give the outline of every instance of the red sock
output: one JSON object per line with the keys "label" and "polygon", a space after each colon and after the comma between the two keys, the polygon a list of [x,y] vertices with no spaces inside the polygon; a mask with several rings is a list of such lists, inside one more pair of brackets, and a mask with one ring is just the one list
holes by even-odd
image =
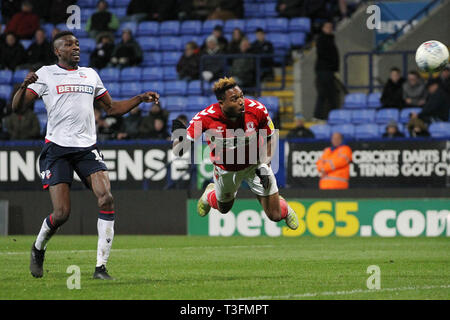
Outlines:
{"label": "red sock", "polygon": [[288,213],[288,206],[287,202],[283,199],[280,198],[279,200],[280,202],[281,213],[281,217],[282,219],[286,218],[286,217]]}
{"label": "red sock", "polygon": [[218,209],[218,207],[216,195],[215,190],[214,190],[207,194],[207,199],[210,206],[215,209]]}

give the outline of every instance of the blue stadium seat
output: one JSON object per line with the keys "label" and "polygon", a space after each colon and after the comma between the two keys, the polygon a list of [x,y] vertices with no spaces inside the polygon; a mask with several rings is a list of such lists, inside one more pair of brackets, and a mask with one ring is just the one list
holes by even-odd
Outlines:
{"label": "blue stadium seat", "polygon": [[290,39],[288,34],[278,33],[269,33],[267,36],[267,40],[269,40],[273,45],[275,50],[277,49],[281,49],[286,50],[290,48]]}
{"label": "blue stadium seat", "polygon": [[[87,38],[89,37],[89,33],[86,30],[86,23],[81,23],[80,29],[73,29],[72,31],[74,34],[78,39],[83,38]],[[51,36],[51,32],[50,30],[50,34]],[[50,35],[48,38],[50,39]]]}
{"label": "blue stadium seat", "polygon": [[80,59],[79,66],[86,67],[90,66],[89,65],[90,59],[90,54],[87,52],[85,52],[81,51],[80,55]]}
{"label": "blue stadium seat", "polygon": [[387,108],[385,109],[381,109],[377,111],[376,116],[376,120],[375,118],[376,123],[387,123],[391,121],[395,121],[398,122],[399,118],[399,109]]}
{"label": "blue stadium seat", "polygon": [[181,23],[180,34],[183,35],[196,35],[201,33],[202,28],[202,24],[200,20],[188,20]]}
{"label": "blue stadium seat", "polygon": [[163,72],[164,72],[163,68],[159,67],[144,67],[141,74],[141,79],[144,81],[159,81],[163,80]]}
{"label": "blue stadium seat", "polygon": [[329,139],[331,135],[331,128],[329,125],[325,124],[317,124],[319,125],[314,125],[309,128],[314,134],[316,139]]}
{"label": "blue stadium seat", "polygon": [[245,22],[244,20],[236,19],[231,19],[226,21],[225,22],[224,29],[224,33],[232,33],[234,29],[238,28],[243,31],[244,31],[245,27]]}
{"label": "blue stadium seat", "polygon": [[20,40],[20,44],[21,43],[25,50],[27,50],[30,45],[32,44],[32,40],[30,40],[22,39],[24,40]]}
{"label": "blue stadium seat", "polygon": [[96,9],[94,8],[83,8],[81,11],[80,16],[81,14],[81,22],[86,22],[92,15],[92,14],[96,12]]}
{"label": "blue stadium seat", "polygon": [[263,15],[260,12],[260,7],[258,4],[252,3],[244,2],[244,14],[245,18],[250,18],[259,17]]}
{"label": "blue stadium seat", "polygon": [[162,63],[162,54],[159,52],[145,52],[145,54],[143,56],[143,61],[141,65],[145,67],[151,67],[160,66]]}
{"label": "blue stadium seat", "polygon": [[88,38],[80,38],[79,41],[81,50],[86,52],[89,53],[95,50],[96,46],[96,43],[94,39]]}
{"label": "blue stadium seat", "polygon": [[415,113],[419,114],[422,109],[420,108],[403,108],[400,113],[400,117],[399,122],[401,123],[405,123],[409,122],[411,113]]}
{"label": "blue stadium seat", "polygon": [[97,0],[78,0],[76,4],[82,8],[95,8],[97,3]]}
{"label": "blue stadium seat", "polygon": [[255,29],[261,28],[266,31],[266,20],[264,19],[247,19],[245,22],[245,32],[248,33],[254,32],[257,30]]}
{"label": "blue stadium seat", "polygon": [[290,19],[289,26],[289,31],[294,32],[302,32],[309,33],[311,29],[311,21],[309,18],[303,17],[299,17],[301,18],[294,18]]}
{"label": "blue stadium seat", "polygon": [[164,37],[160,42],[160,50],[163,51],[178,51],[183,49],[183,45],[180,37],[168,36],[169,37]]}
{"label": "blue stadium seat", "polygon": [[0,98],[2,98],[8,101],[9,101],[12,91],[12,87],[9,85],[0,85]]}
{"label": "blue stadium seat", "polygon": [[217,100],[217,97],[213,94],[208,96],[209,104],[211,104],[209,105],[214,104],[218,102]]}
{"label": "blue stadium seat", "polygon": [[378,126],[376,124],[370,123],[366,123],[368,124],[360,124],[355,126],[354,133],[354,137],[358,139],[365,139],[378,138],[380,137],[379,132]]}
{"label": "blue stadium seat", "polygon": [[[107,89],[111,97],[112,97],[115,99],[116,99],[121,96],[120,83],[116,82],[107,82],[109,83],[104,83],[105,88]],[[117,78],[116,81],[120,78]]]}
{"label": "blue stadium seat", "polygon": [[131,0],[114,0],[114,6],[117,7],[127,7],[129,5],[130,1]]}
{"label": "blue stadium seat", "polygon": [[433,122],[435,123],[431,123],[429,127],[429,131],[432,137],[435,138],[446,138],[450,137],[450,123],[448,122]]}
{"label": "blue stadium seat", "polygon": [[45,135],[46,131],[47,121],[48,120],[47,115],[46,113],[40,113],[36,115],[38,116],[37,117],[39,122],[40,129],[40,133],[41,135]]}
{"label": "blue stadium seat", "polygon": [[12,83],[22,83],[29,72],[29,70],[15,70],[12,76]]}
{"label": "blue stadium seat", "polygon": [[367,106],[367,98],[366,94],[362,93],[350,93],[345,96],[344,107],[345,108],[351,108],[355,109],[362,108],[366,108]]}
{"label": "blue stadium seat", "polygon": [[45,32],[47,37],[47,39],[51,39],[51,35],[54,28],[54,25],[50,23],[44,23],[46,24],[43,24],[42,23],[41,28],[46,31]]}
{"label": "blue stadium seat", "polygon": [[256,100],[258,100],[260,102],[270,111],[278,112],[279,108],[279,98],[275,96],[262,96]]}
{"label": "blue stadium seat", "polygon": [[349,110],[347,111],[351,111],[351,122],[355,124],[357,124],[374,123],[376,114],[375,110],[371,110],[363,109],[362,110],[358,109],[356,110]]}
{"label": "blue stadium seat", "polygon": [[180,25],[179,21],[164,21],[160,23],[159,32],[159,34],[164,36],[169,35],[178,35],[180,31]]}
{"label": "blue stadium seat", "polygon": [[164,96],[165,94],[165,87],[164,82],[160,81],[146,81],[142,83],[142,86],[143,92],[148,91],[152,91],[157,92],[160,96]]}
{"label": "blue stadium seat", "polygon": [[137,35],[140,36],[155,36],[159,34],[159,23],[155,21],[145,21],[138,24]]}
{"label": "blue stadium seat", "polygon": [[55,26],[55,27],[61,31],[70,31],[66,23],[60,23]]}
{"label": "blue stadium seat", "polygon": [[166,81],[164,84],[165,90],[165,94],[168,95],[173,95],[182,96],[186,95],[187,91],[187,82],[185,81],[180,80],[176,80],[174,81]]}
{"label": "blue stadium seat", "polygon": [[182,55],[182,52],[165,52],[163,55],[162,65],[167,66],[176,66],[179,60]]}
{"label": "blue stadium seat", "polygon": [[381,93],[379,92],[375,92],[370,94],[367,96],[367,106],[370,108],[377,108],[381,107],[381,103],[380,99],[381,97]]}
{"label": "blue stadium seat", "polygon": [[203,43],[203,38],[202,36],[194,35],[184,35],[181,37],[181,41],[183,48],[188,42],[192,41],[196,42],[198,46],[201,46]]}
{"label": "blue stadium seat", "polygon": [[122,97],[131,97],[141,93],[142,91],[142,86],[140,82],[124,82],[126,83],[121,83],[120,88],[120,92]]}
{"label": "blue stadium seat", "polygon": [[122,23],[117,31],[116,35],[121,35],[123,30],[127,29],[131,30],[133,36],[136,36],[137,31],[138,27],[138,25],[136,22],[130,21],[128,22],[126,22]]}
{"label": "blue stadium seat", "polygon": [[201,81],[199,80],[192,80],[194,81],[190,81],[188,84],[187,94],[190,95],[200,95],[202,94],[201,85]]}
{"label": "blue stadium seat", "polygon": [[120,19],[126,16],[127,7],[113,7],[115,8],[110,8],[109,11],[115,15],[116,15],[117,18]]}
{"label": "blue stadium seat", "polygon": [[329,112],[328,121],[329,125],[337,124],[351,123],[351,112],[350,110],[340,109],[334,109]]}
{"label": "blue stadium seat", "polygon": [[140,67],[126,67],[121,70],[120,77],[120,81],[140,81],[141,79],[141,73],[142,71]]}
{"label": "blue stadium seat", "polygon": [[306,43],[306,34],[302,32],[292,32],[289,34],[291,46],[296,47],[303,47]]}
{"label": "blue stadium seat", "polygon": [[354,136],[354,125],[352,124],[338,124],[331,127],[331,133],[339,132],[340,133],[343,135],[344,139],[352,139]]}
{"label": "blue stadium seat", "polygon": [[202,29],[202,33],[205,34],[211,34],[216,25],[224,26],[224,22],[221,20],[206,20],[203,22]]}
{"label": "blue stadium seat", "polygon": [[34,108],[34,112],[37,114],[42,113],[46,113],[46,109],[45,104],[42,99],[38,99],[35,101]]}
{"label": "blue stadium seat", "polygon": [[209,101],[208,97],[202,96],[189,96],[187,102],[186,109],[187,111],[198,112],[204,109],[209,106]]}
{"label": "blue stadium seat", "polygon": [[172,80],[176,80],[177,79],[177,75],[176,68],[172,66],[168,67],[163,67],[163,79],[166,81]]}
{"label": "blue stadium seat", "polygon": [[269,17],[274,17],[278,16],[278,12],[276,10],[276,2],[268,2],[270,3],[265,3],[263,9],[264,7],[264,16]]}
{"label": "blue stadium seat", "polygon": [[160,48],[160,39],[159,37],[141,36],[139,37],[136,38],[136,39],[140,45],[142,50],[145,51],[158,51]]}
{"label": "blue stadium seat", "polygon": [[288,28],[289,21],[287,18],[283,18],[277,17],[279,18],[271,18],[267,19],[267,32],[287,32]]}
{"label": "blue stadium seat", "polygon": [[186,107],[187,102],[187,98],[180,96],[170,96],[165,98],[164,97],[163,103],[164,101],[163,107],[169,111],[184,111]]}
{"label": "blue stadium seat", "polygon": [[13,75],[12,71],[8,70],[0,70],[0,84],[10,84],[12,80],[12,75]]}

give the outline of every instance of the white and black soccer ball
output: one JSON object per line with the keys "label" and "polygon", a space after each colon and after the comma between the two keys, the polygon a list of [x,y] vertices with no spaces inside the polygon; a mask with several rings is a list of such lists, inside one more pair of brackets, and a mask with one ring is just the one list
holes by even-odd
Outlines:
{"label": "white and black soccer ball", "polygon": [[434,72],[439,71],[447,65],[449,58],[449,52],[447,47],[442,43],[438,41],[434,40],[430,40],[423,43],[417,48],[415,59],[418,67],[421,71],[430,72]]}

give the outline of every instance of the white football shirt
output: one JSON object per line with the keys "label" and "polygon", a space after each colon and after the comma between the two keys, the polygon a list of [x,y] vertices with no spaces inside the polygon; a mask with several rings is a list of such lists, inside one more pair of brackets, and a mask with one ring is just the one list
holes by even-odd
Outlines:
{"label": "white football shirt", "polygon": [[58,65],[42,66],[36,73],[39,79],[36,82],[28,86],[28,90],[30,90],[39,97],[42,97],[46,107],[48,117],[46,139],[61,146],[68,147],[88,147],[94,145],[97,139],[96,134],[96,128],[93,102],[107,92],[98,74],[94,69],[85,67],[79,67],[76,69],[70,70],[63,68]]}

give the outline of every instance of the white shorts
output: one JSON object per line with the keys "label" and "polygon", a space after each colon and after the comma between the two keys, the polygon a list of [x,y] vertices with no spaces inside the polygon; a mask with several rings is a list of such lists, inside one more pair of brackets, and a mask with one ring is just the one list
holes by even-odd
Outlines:
{"label": "white shorts", "polygon": [[214,182],[217,201],[225,203],[234,200],[241,183],[245,180],[253,193],[259,196],[268,196],[278,192],[277,182],[275,177],[271,168],[269,166],[269,173],[270,185],[268,189],[264,189],[259,178],[254,171],[259,167],[255,164],[241,171],[227,171],[215,166],[214,169]]}

